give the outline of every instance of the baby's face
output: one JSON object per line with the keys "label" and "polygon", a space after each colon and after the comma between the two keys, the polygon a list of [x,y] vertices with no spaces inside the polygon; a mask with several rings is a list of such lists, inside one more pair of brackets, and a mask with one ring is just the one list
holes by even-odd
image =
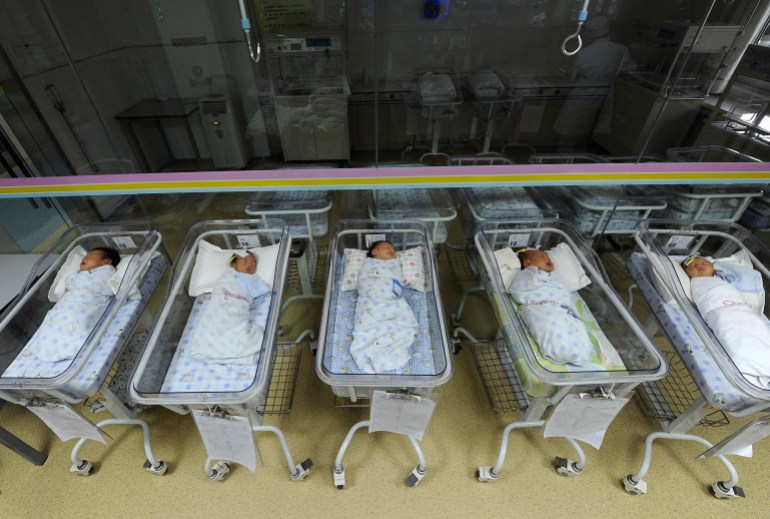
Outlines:
{"label": "baby's face", "polygon": [[714,269],[712,263],[703,257],[695,257],[684,269],[687,274],[690,278],[699,277],[709,277],[714,275]]}
{"label": "baby's face", "polygon": [[256,273],[257,262],[255,257],[251,254],[246,255],[248,256],[242,257],[238,256],[233,263],[233,268],[238,272],[252,275]]}
{"label": "baby's face", "polygon": [[96,268],[107,264],[111,264],[111,261],[103,256],[101,251],[89,251],[82,260],[80,264],[80,270],[91,270]]}
{"label": "baby's face", "polygon": [[554,270],[554,266],[551,260],[549,255],[544,251],[536,250],[529,254],[529,256],[522,266],[526,268],[530,266],[534,266],[545,272],[551,272]]}
{"label": "baby's face", "polygon": [[378,259],[396,259],[396,252],[392,244],[386,242],[382,242],[374,248],[371,252],[372,257]]}

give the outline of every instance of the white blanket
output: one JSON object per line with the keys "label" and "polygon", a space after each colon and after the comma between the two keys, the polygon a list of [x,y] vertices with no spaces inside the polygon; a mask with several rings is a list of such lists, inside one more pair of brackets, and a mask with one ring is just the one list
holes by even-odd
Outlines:
{"label": "white blanket", "polygon": [[520,312],[530,332],[537,343],[544,357],[559,364],[568,364],[582,365],[591,361],[594,346],[589,337],[584,323],[579,319],[577,311],[572,304],[572,295],[564,286],[560,276],[554,272],[549,273],[534,267],[529,267],[518,273],[510,285],[510,291],[515,301],[521,305]]}
{"label": "white blanket", "polygon": [[417,330],[417,321],[415,315],[402,295],[399,281],[402,277],[398,259],[382,260],[367,258],[359,271],[358,292],[353,333],[353,340],[350,347],[350,353],[360,370],[367,373],[382,373],[403,367],[409,360],[409,350],[414,341]]}
{"label": "white blanket", "polygon": [[741,292],[718,276],[693,278],[691,282],[693,301],[706,322],[721,343],[740,372],[746,375],[758,377],[761,383],[766,384],[770,374],[770,325],[766,319],[756,314],[744,298]]}
{"label": "white blanket", "polygon": [[190,340],[190,352],[192,356],[201,360],[223,364],[247,365],[256,364],[257,355],[261,349],[265,323],[253,318],[258,304],[270,290],[264,281],[256,274],[251,275],[238,272],[229,267],[216,283],[210,298],[201,312],[200,320]]}
{"label": "white blanket", "polygon": [[116,272],[112,265],[104,265],[91,270],[78,271],[67,278],[65,291],[62,297],[46,315],[41,325],[30,340],[25,348],[39,359],[48,362],[58,362],[72,360],[81,349],[111,301],[113,293],[107,280]]}

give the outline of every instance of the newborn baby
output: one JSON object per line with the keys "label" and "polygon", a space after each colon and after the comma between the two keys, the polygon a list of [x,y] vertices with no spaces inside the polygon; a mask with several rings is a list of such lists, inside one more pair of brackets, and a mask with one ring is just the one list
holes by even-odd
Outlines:
{"label": "newborn baby", "polygon": [[714,263],[701,256],[694,256],[686,259],[682,265],[690,279],[693,301],[705,321],[725,349],[738,370],[747,375],[758,377],[763,385],[767,386],[770,379],[770,324],[766,318],[757,314],[745,298],[740,289],[746,292],[757,291],[762,288],[762,279],[760,273],[752,269],[732,264],[720,263],[716,269]]}
{"label": "newborn baby", "polygon": [[522,269],[511,282],[510,291],[515,301],[521,305],[520,312],[531,334],[537,343],[543,356],[556,363],[582,365],[590,362],[594,350],[594,346],[573,304],[574,297],[565,287],[561,278],[554,270],[554,266],[549,255],[545,251],[534,249],[526,249],[518,253]]}
{"label": "newborn baby", "polygon": [[224,272],[216,283],[208,300],[201,311],[201,316],[191,340],[190,354],[202,360],[224,364],[249,365],[256,363],[256,354],[260,352],[265,324],[254,316],[257,305],[270,290],[264,280],[256,274],[257,261],[255,255],[248,250],[233,255],[230,260],[230,267]]}
{"label": "newborn baby", "polygon": [[409,350],[414,341],[417,331],[417,320],[411,308],[403,297],[402,272],[393,246],[388,240],[373,243],[359,272],[353,338],[350,348],[350,353],[360,370],[367,373],[381,373],[401,368],[409,362]]}
{"label": "newborn baby", "polygon": [[120,255],[115,249],[104,247],[94,247],[81,260],[79,271],[67,278],[63,296],[46,315],[41,325],[31,339],[26,348],[41,360],[54,363],[73,359],[83,346],[112,299],[113,293],[108,280],[113,275],[120,260]]}

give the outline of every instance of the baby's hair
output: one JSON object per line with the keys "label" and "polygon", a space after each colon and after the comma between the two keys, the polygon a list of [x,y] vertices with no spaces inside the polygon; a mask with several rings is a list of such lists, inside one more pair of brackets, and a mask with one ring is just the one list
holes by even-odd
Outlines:
{"label": "baby's hair", "polygon": [[683,260],[681,264],[682,268],[686,269],[696,258],[701,257],[703,257],[701,255],[697,253],[693,253]]}
{"label": "baby's hair", "polygon": [[[235,253],[230,257],[229,264],[231,266],[233,266],[238,258],[241,257],[245,257]],[[244,252],[247,254],[252,256],[257,260],[256,256],[253,252],[246,250],[242,252]]]}
{"label": "baby's hair", "polygon": [[120,254],[116,249],[109,247],[98,246],[91,249],[91,251],[99,251],[103,259],[107,259],[110,260],[113,267],[117,267],[120,261]]}
{"label": "baby's hair", "polygon": [[387,240],[380,240],[372,243],[367,250],[367,257],[371,258],[372,257],[372,251],[380,245],[380,244],[385,243],[392,243]]}
{"label": "baby's hair", "polygon": [[540,249],[530,249],[524,248],[517,251],[517,255],[521,263],[523,264],[525,260],[529,260],[533,254],[534,253]]}

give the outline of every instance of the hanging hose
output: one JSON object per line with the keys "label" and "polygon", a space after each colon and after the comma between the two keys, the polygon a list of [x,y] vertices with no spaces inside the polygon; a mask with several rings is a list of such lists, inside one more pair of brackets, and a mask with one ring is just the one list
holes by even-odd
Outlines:
{"label": "hanging hose", "polygon": [[[564,39],[561,48],[562,53],[566,56],[571,56],[576,54],[582,47],[582,39],[580,36],[580,32],[588,16],[588,7],[591,0],[585,0],[581,11],[579,11],[577,19],[578,22],[576,30],[573,34]],[[577,47],[572,51],[568,51],[566,48],[567,43],[573,38],[577,38]]]}
{"label": "hanging hose", "polygon": [[256,41],[256,49],[252,40],[251,22],[248,16],[244,0],[239,0],[239,4],[241,17],[241,24],[244,31],[249,52],[251,59],[254,63],[259,63],[261,56],[261,47],[259,41]]}

